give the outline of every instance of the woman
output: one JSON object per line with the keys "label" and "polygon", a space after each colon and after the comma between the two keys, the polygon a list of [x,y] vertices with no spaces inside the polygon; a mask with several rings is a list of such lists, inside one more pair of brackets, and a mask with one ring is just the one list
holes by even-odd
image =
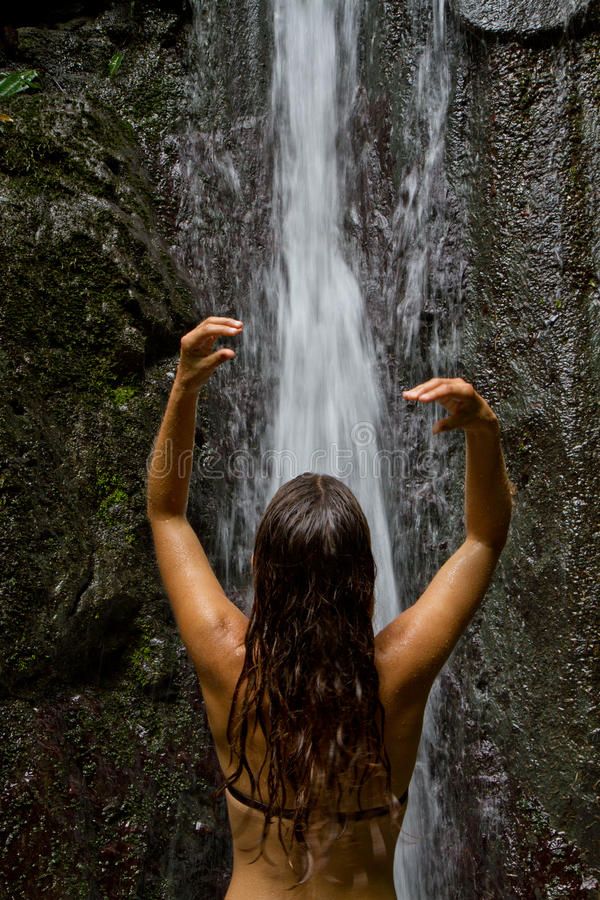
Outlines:
{"label": "woman", "polygon": [[296,897],[381,899],[394,898],[393,856],[408,798],[408,788],[415,763],[427,698],[435,679],[482,600],[507,537],[512,501],[500,443],[498,420],[486,402],[462,379],[435,378],[403,393],[407,401],[440,402],[451,414],[434,425],[434,434],[461,427],[466,435],[465,538],[417,601],[374,637],[372,623],[375,571],[367,522],[352,492],[335,477],[305,473],[282,486],[268,506],[257,532],[253,557],[254,604],[250,620],[227,599],[186,516],[198,392],[219,365],[235,356],[233,349],[213,347],[217,338],[241,335],[243,323],[226,317],[209,317],[182,338],[178,370],[148,469],[148,509],[160,571],[182,637],[197,671],[222,772],[234,845],[234,865],[227,900],[259,900],[282,897],[294,886]]}

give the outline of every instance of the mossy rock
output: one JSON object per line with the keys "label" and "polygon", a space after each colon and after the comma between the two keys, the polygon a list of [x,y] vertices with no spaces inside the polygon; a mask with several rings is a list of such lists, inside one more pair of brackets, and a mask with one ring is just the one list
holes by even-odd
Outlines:
{"label": "mossy rock", "polygon": [[[0,829],[7,839],[0,854],[0,876],[14,898],[51,897],[185,896],[180,885],[191,878],[200,897],[223,895],[229,858],[227,828],[215,820],[210,799],[217,777],[197,682],[158,578],[145,509],[146,460],[166,401],[182,333],[197,323],[199,315],[190,278],[173,255],[177,197],[173,184],[185,72],[180,45],[185,41],[185,20],[152,4],[123,6],[49,30],[30,22],[20,30],[20,64],[40,68],[41,89],[3,100],[1,111],[12,120],[0,123],[0,384],[0,451],[5,462],[0,479],[0,506],[2,602],[0,606],[0,765],[12,778],[1,809]],[[111,79],[106,68],[117,41],[129,42],[121,70]],[[223,860],[220,867],[213,866],[213,851]]]}

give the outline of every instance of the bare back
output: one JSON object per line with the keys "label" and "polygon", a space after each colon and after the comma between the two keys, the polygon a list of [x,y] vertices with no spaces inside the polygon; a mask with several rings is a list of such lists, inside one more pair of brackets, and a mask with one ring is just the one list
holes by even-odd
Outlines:
{"label": "bare back", "polygon": [[[499,553],[497,549],[468,538],[444,564],[419,599],[384,628],[375,638],[375,663],[379,678],[379,693],[385,712],[385,745],[390,759],[393,791],[399,798],[409,785],[417,757],[425,709],[431,687],[475,611],[490,581]],[[354,823],[331,848],[327,866],[294,892],[297,897],[330,900],[343,897],[358,900],[392,900],[396,897],[393,881],[393,856],[400,832],[388,816]],[[275,822],[266,843],[266,855],[251,863],[256,856],[264,818],[261,812],[249,808],[226,794],[234,848],[234,867],[227,900],[270,900],[287,896],[285,890],[297,883],[278,839]],[[226,729],[233,693],[244,662],[247,621],[241,614],[228,626],[226,638],[221,638],[219,660],[210,670],[198,668],[210,725],[221,767],[226,776],[231,774]],[[255,772],[264,756],[264,738],[249,740],[248,757]],[[382,791],[364,791],[362,799],[363,807],[380,806],[383,801]],[[357,798],[345,790],[341,809],[347,813],[358,809]],[[239,790],[251,794],[249,782],[240,779]],[[199,658],[190,644],[192,658]]]}
{"label": "bare back", "polygon": [[[399,827],[392,824],[389,815],[373,819],[349,823],[343,835],[333,843],[329,852],[327,865],[304,885],[295,889],[295,896],[323,900],[352,897],[363,900],[395,898],[393,883],[393,862]],[[277,836],[277,821],[273,822],[265,847],[265,854],[255,862],[264,821],[264,814],[245,805],[227,792],[226,797],[233,840],[234,864],[227,900],[240,900],[284,897],[297,880]],[[380,678],[380,695],[386,714],[385,742],[391,765],[393,791],[400,797],[408,787],[415,763],[421,732],[426,698],[409,696],[410,672],[403,680],[392,656],[376,642],[375,662]],[[234,688],[241,671],[244,658],[244,633],[241,629],[237,637],[232,636],[231,670],[229,679],[223,679],[223,688],[204,688],[207,713],[222,771],[227,776],[234,770],[229,764],[229,746],[226,735],[227,724]],[[264,737],[258,729],[246,748],[251,766],[256,772],[264,756]],[[367,786],[362,795],[362,807],[375,807],[384,803],[382,790]],[[358,810],[357,792],[344,791],[341,808],[345,813]],[[245,775],[238,783],[239,789],[249,795],[252,789]],[[290,826],[284,819],[283,834],[288,839]]]}

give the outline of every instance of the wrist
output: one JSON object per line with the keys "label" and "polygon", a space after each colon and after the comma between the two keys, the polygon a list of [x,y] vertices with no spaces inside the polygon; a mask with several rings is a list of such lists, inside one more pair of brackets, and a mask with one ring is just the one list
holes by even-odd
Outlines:
{"label": "wrist", "polygon": [[500,424],[498,419],[486,403],[486,407],[481,411],[479,415],[466,425],[464,429],[466,433],[475,434],[486,434],[498,436],[500,432]]}
{"label": "wrist", "polygon": [[173,392],[182,395],[197,396],[204,385],[204,382],[199,384],[196,377],[194,378],[178,368],[175,377],[172,388]]}

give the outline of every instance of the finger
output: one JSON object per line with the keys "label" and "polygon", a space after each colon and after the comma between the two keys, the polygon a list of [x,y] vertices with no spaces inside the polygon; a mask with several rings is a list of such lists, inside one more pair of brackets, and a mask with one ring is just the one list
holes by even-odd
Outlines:
{"label": "finger", "polygon": [[230,329],[226,334],[232,334],[239,333],[243,328],[243,323],[238,320],[222,317],[209,317],[201,322],[187,334],[195,338],[199,335],[210,333],[212,329],[220,327]]}
{"label": "finger", "polygon": [[181,345],[184,349],[188,349],[196,347],[202,343],[207,343],[210,348],[216,339],[221,336],[233,336],[239,334],[241,329],[233,326],[202,322],[198,327],[181,338]]}
{"label": "finger", "polygon": [[227,324],[238,327],[243,326],[243,322],[234,318],[224,317],[211,316],[202,321],[206,323],[220,324]]}
{"label": "finger", "polygon": [[428,390],[419,395],[419,400],[426,402],[430,402],[434,400],[438,400],[443,397],[452,397],[456,399],[463,399],[470,394],[468,385],[461,383],[457,383],[452,380],[449,382]]}
{"label": "finger", "polygon": [[450,416],[437,421],[432,428],[432,433],[435,434],[455,429],[461,427],[462,420],[460,416]]}
{"label": "finger", "polygon": [[452,379],[450,378],[432,378],[431,380],[408,391],[403,392],[407,400],[420,400],[432,391],[447,387],[451,383]]}
{"label": "finger", "polygon": [[450,385],[455,387],[459,393],[466,395],[472,393],[472,386],[461,378],[443,378],[435,378],[416,386],[415,388],[403,392],[404,395],[409,395],[407,399],[416,399],[430,393],[434,388],[446,385]]}
{"label": "finger", "polygon": [[240,332],[242,326],[238,326],[217,322],[211,323],[203,322],[189,334],[210,335],[225,335],[236,334]]}
{"label": "finger", "polygon": [[222,362],[232,359],[236,356],[236,352],[229,348],[222,348],[204,358],[204,367],[214,371]]}
{"label": "finger", "polygon": [[426,382],[420,384],[411,389],[403,392],[403,396],[408,396],[409,399],[416,399],[423,393],[447,380],[448,379],[434,378]]}

